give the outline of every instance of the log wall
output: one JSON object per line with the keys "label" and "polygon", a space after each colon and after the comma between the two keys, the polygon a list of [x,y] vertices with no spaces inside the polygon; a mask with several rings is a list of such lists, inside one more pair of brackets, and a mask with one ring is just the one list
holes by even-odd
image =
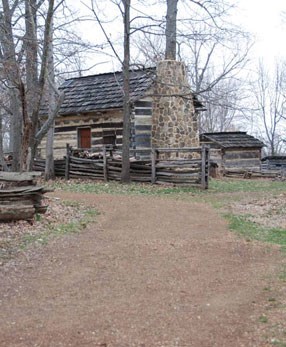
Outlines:
{"label": "log wall", "polygon": [[232,149],[222,150],[222,170],[224,175],[234,172],[241,171],[260,171],[261,161],[261,150],[257,148],[242,148],[240,149]]}
{"label": "log wall", "polygon": [[141,159],[146,158],[146,159],[150,158],[151,139],[152,117],[152,98],[145,98],[135,103],[134,112],[134,144],[133,148],[139,150],[136,156],[138,158],[140,157]]}
{"label": "log wall", "polygon": [[[115,134],[116,138],[115,144],[119,149],[122,145],[123,119],[122,110],[110,110],[108,111],[78,115],[59,116],[56,120],[55,126],[54,149],[54,157],[57,159],[63,158],[66,153],[66,143],[69,143],[73,147],[80,147],[78,143],[78,128],[82,128],[87,127],[91,128],[91,146],[94,148],[103,146],[103,136],[107,135]],[[38,149],[38,158],[45,158],[46,138],[44,138]]]}

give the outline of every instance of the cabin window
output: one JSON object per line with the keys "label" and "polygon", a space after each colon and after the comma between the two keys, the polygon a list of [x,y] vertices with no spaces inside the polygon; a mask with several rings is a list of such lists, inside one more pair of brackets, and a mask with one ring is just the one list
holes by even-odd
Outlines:
{"label": "cabin window", "polygon": [[110,145],[115,146],[116,144],[116,134],[115,130],[110,130],[106,131],[103,131],[103,145]]}
{"label": "cabin window", "polygon": [[91,128],[78,128],[78,147],[86,149],[87,148],[91,148]]}

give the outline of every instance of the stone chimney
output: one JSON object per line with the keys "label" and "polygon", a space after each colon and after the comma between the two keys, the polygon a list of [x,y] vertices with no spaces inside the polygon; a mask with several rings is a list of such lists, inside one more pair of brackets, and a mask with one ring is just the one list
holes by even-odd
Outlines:
{"label": "stone chimney", "polygon": [[171,147],[175,148],[184,147],[195,147],[199,146],[199,138],[197,122],[197,116],[195,112],[193,99],[186,73],[186,69],[184,64],[180,62],[172,60],[165,60],[159,62],[157,66],[157,78],[154,87],[154,98],[152,116],[152,147]]}

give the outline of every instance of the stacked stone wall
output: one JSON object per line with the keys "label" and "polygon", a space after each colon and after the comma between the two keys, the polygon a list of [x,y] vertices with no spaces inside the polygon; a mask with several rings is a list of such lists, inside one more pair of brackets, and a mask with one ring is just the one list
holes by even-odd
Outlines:
{"label": "stacked stone wall", "polygon": [[195,147],[199,146],[199,138],[197,122],[197,117],[194,106],[193,98],[187,78],[185,65],[179,61],[166,60],[158,63],[157,68],[157,77],[154,89],[154,96],[152,118],[152,147],[170,147],[174,148],[189,147]]}

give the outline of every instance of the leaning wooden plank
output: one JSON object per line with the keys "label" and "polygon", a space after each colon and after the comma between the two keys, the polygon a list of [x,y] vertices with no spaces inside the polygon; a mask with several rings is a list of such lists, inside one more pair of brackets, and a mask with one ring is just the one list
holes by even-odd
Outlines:
{"label": "leaning wooden plank", "polygon": [[180,168],[184,167],[189,168],[200,168],[201,166],[201,162],[196,164],[183,165],[179,165],[171,164],[172,165],[164,164],[156,164],[156,168],[160,169],[171,168]]}
{"label": "leaning wooden plank", "polygon": [[103,173],[97,173],[85,172],[73,170],[72,171],[71,169],[70,174],[77,175],[80,177],[81,176],[88,176],[99,177],[103,178]]}
{"label": "leaning wooden plank", "polygon": [[111,172],[112,171],[117,171],[121,172],[122,168],[121,170],[121,167],[108,166],[108,170]]}
{"label": "leaning wooden plank", "polygon": [[156,184],[163,185],[179,185],[177,184],[188,186],[193,186],[200,187],[200,182],[195,181],[189,182],[178,182],[166,181],[158,180],[157,179]]}
{"label": "leaning wooden plank", "polygon": [[76,165],[71,165],[70,167],[70,171],[74,170],[86,172],[90,171],[94,171],[103,172],[103,167],[94,167],[92,166],[84,167]]}
{"label": "leaning wooden plank", "polygon": [[0,204],[3,199],[5,199],[4,200],[16,197],[20,200],[24,198],[25,199],[34,199],[35,197],[42,196],[47,192],[50,192],[54,190],[48,189],[44,189],[44,188],[40,190],[33,190],[19,191],[5,190],[7,191],[1,190],[0,191]]}
{"label": "leaning wooden plank", "polygon": [[198,168],[194,169],[185,168],[182,168],[178,169],[175,170],[174,168],[173,170],[167,169],[163,169],[157,170],[157,172],[158,174],[163,173],[177,174],[184,173],[188,173],[192,174],[201,172],[200,171]]}
{"label": "leaning wooden plank", "polygon": [[139,164],[130,163],[130,167],[136,169],[140,170],[141,169],[149,169],[151,172],[151,165],[145,164],[147,165]]}
{"label": "leaning wooden plank", "polygon": [[33,206],[21,205],[16,205],[4,206],[0,205],[0,221],[5,221],[26,220],[32,220],[35,212],[35,208]]}
{"label": "leaning wooden plank", "polygon": [[164,160],[160,160],[159,164],[170,165],[183,165],[196,164],[200,164],[201,162],[201,160],[199,159],[162,159]]}
{"label": "leaning wooden plank", "polygon": [[0,204],[1,206],[10,205],[26,205],[31,205],[31,200],[29,196],[22,197],[16,196],[13,196],[9,197],[5,197],[0,199]]}
{"label": "leaning wooden plank", "polygon": [[159,177],[163,176],[176,177],[196,177],[200,176],[200,173],[196,172],[198,173],[178,173],[180,172],[175,173],[163,172],[159,172],[161,173],[157,173],[158,178]]}
{"label": "leaning wooden plank", "polygon": [[141,178],[131,176],[131,181],[138,182],[151,182],[151,178],[149,177],[145,177],[147,178],[139,177]]}
{"label": "leaning wooden plank", "polygon": [[35,192],[40,191],[44,189],[46,189],[45,188],[37,186],[23,186],[19,187],[12,187],[8,189],[1,189],[0,192],[0,197],[3,194],[11,194],[18,193],[31,192]]}
{"label": "leaning wooden plank", "polygon": [[132,169],[131,167],[130,172],[141,174],[139,173],[145,174],[143,173],[151,175],[151,170],[144,170]]}
{"label": "leaning wooden plank", "polygon": [[99,162],[103,162],[103,159],[94,159],[80,158],[71,156],[70,159],[71,162],[84,163],[90,163]]}
{"label": "leaning wooden plank", "polygon": [[0,172],[0,181],[17,182],[29,181],[33,181],[36,178],[41,176],[41,173],[36,171],[32,171],[34,172],[25,172],[21,173],[17,172]]}

